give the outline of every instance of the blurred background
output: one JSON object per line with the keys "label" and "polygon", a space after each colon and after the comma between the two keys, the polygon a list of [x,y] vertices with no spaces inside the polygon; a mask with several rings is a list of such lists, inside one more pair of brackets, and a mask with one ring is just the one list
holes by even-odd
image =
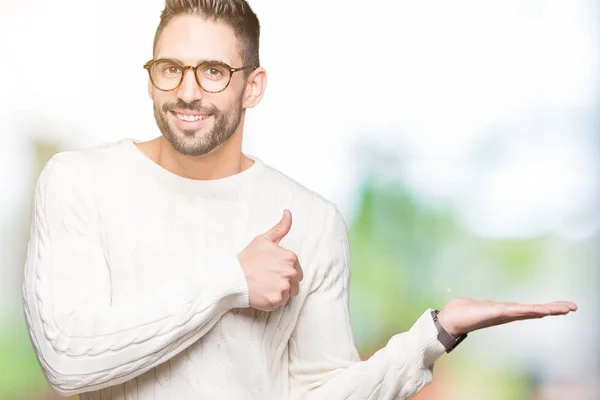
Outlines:
{"label": "blurred background", "polygon": [[[453,297],[466,296],[474,298],[537,303],[565,299],[578,303],[579,311],[568,316],[516,323],[473,333],[458,349],[436,362],[433,382],[417,396],[417,400],[526,400],[600,399],[600,276],[600,110],[599,53],[600,3],[596,0],[465,0],[424,2],[392,0],[310,0],[300,1],[250,0],[262,24],[261,60],[269,75],[268,89],[262,103],[248,114],[244,149],[336,203],[348,222],[352,257],[351,312],[356,339],[363,358],[369,357],[396,333],[407,330],[426,307],[440,308]],[[129,137],[144,140],[159,136],[146,90],[147,75],[141,66],[152,57],[152,40],[164,2],[160,0],[53,0],[0,0],[0,139],[0,399],[54,399],[37,362],[25,328],[20,295],[33,187],[44,163],[57,151],[81,148]]]}

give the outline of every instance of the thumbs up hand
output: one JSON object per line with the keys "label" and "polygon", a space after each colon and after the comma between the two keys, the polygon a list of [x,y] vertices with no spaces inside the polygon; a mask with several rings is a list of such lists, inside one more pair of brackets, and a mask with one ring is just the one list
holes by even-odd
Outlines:
{"label": "thumbs up hand", "polygon": [[256,236],[237,256],[248,283],[250,307],[264,311],[272,311],[287,302],[290,296],[296,296],[299,291],[299,283],[303,278],[303,272],[296,254],[279,246],[279,242],[289,233],[292,222],[291,212],[285,209],[282,218],[273,228],[261,235]]}

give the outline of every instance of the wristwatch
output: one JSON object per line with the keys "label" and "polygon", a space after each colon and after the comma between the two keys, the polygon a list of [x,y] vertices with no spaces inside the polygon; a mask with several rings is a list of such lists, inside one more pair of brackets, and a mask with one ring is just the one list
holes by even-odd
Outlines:
{"label": "wristwatch", "polygon": [[438,331],[438,339],[442,344],[445,348],[447,353],[449,353],[459,344],[467,337],[467,334],[463,334],[456,338],[455,338],[447,332],[438,320],[438,316],[439,310],[432,310],[431,312],[434,323]]}

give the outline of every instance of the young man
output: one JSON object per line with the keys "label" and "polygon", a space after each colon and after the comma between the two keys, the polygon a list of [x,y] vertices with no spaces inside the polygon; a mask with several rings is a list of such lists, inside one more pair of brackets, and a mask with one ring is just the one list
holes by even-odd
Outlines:
{"label": "young man", "polygon": [[153,59],[145,65],[149,75],[148,89],[162,136],[144,143],[128,139],[84,150],[56,154],[46,165],[37,184],[23,290],[24,307],[31,340],[49,383],[61,395],[81,394],[81,399],[402,399],[411,397],[432,380],[433,362],[471,331],[516,320],[568,313],[577,307],[568,301],[534,306],[456,298],[438,313],[427,309],[408,332],[395,335],[384,348],[367,360],[360,361],[354,342],[348,313],[349,245],[345,223],[335,205],[255,157],[241,153],[245,111],[259,103],[266,87],[266,73],[259,63],[259,21],[244,0],[168,0],[156,33]]}

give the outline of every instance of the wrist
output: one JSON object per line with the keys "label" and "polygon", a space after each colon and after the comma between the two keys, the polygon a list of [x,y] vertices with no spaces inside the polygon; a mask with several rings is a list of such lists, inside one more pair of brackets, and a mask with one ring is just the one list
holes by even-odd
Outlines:
{"label": "wrist", "polygon": [[446,314],[444,313],[444,309],[443,309],[438,313],[437,317],[440,324],[452,337],[457,338],[463,334],[466,332],[461,332],[459,328],[454,325],[448,318]]}
{"label": "wrist", "polygon": [[[442,325],[439,318],[440,312],[436,310],[431,311],[434,323],[438,331],[437,337],[440,342],[445,348],[447,353],[449,353],[459,344],[467,337],[467,334],[457,334],[458,330],[456,329],[449,331]],[[446,326],[453,326],[448,323],[444,315]]]}

